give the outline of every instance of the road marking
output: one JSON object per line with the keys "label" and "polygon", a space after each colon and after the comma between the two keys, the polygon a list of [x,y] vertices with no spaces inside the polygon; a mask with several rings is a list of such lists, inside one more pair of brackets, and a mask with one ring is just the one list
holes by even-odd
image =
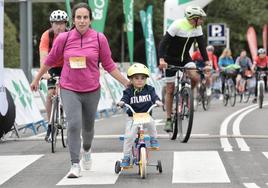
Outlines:
{"label": "road marking", "polygon": [[253,183],[243,183],[245,187],[250,188],[259,188],[261,187],[257,186],[257,184]]}
{"label": "road marking", "polygon": [[188,151],[184,152],[174,152],[173,168],[173,172],[172,183],[230,183],[230,180],[227,174],[221,159],[217,151]]}
{"label": "road marking", "polygon": [[[234,134],[239,136],[240,134],[241,136],[240,129],[240,123],[245,116],[251,112],[259,108],[258,106],[252,108],[247,110],[239,115],[236,119],[233,124],[233,132]],[[241,150],[242,151],[250,151],[250,149],[248,145],[246,143],[244,139],[245,138],[235,138],[237,142],[238,146]],[[264,103],[263,106],[268,105],[268,103]]]}
{"label": "road marking", "polygon": [[268,160],[268,152],[262,152],[265,156]]}
{"label": "road marking", "polygon": [[37,160],[43,156],[43,155],[11,155],[7,156],[0,156],[0,185],[1,185],[13,176]]}
{"label": "road marking", "polygon": [[[249,113],[258,108],[257,106],[252,108],[248,110],[247,110],[239,115],[236,119],[233,124],[233,133],[237,135],[241,135],[240,130],[240,123],[245,116]],[[250,150],[249,146],[248,146],[243,138],[235,138],[237,142],[238,146],[241,150],[242,151],[250,151]]]}
{"label": "road marking", "polygon": [[115,183],[118,178],[119,174],[116,174],[114,170],[116,161],[121,159],[123,154],[121,153],[92,153],[92,169],[88,171],[82,171],[82,177],[71,179],[67,178],[67,173],[66,175],[61,181],[56,184],[59,185],[88,185],[111,184],[115,184]]}
{"label": "road marking", "polygon": [[[220,135],[227,135],[227,131],[228,125],[232,118],[239,114],[240,113],[246,110],[256,106],[256,104],[252,105],[251,105],[247,107],[241,109],[230,115],[226,118],[224,120],[221,125],[220,130]],[[227,152],[232,151],[232,147],[228,139],[229,138],[220,138],[221,145],[224,150],[225,151]]]}

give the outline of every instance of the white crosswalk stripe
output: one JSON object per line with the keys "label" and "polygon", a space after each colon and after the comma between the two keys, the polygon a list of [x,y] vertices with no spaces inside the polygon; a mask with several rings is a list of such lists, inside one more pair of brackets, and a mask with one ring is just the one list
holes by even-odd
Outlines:
{"label": "white crosswalk stripe", "polygon": [[[204,184],[223,183],[227,185],[231,183],[223,162],[218,151],[178,151],[172,153],[173,159],[173,168],[170,169],[172,176],[172,184]],[[114,172],[115,162],[122,158],[122,153],[118,152],[119,153],[92,153],[92,169],[88,171],[82,171],[82,177],[75,179],[68,179],[64,173],[61,179],[54,183],[61,186],[66,185],[112,185],[117,183],[121,175]],[[41,158],[44,155],[10,155],[8,156],[0,156],[0,186],[6,182],[11,178],[22,171],[30,165]],[[248,188],[257,188],[260,186],[253,182],[245,182],[241,184]],[[166,166],[166,162],[171,160],[163,160],[161,165]],[[268,152],[262,152],[264,156],[268,159]],[[162,172],[167,174],[170,172]]]}
{"label": "white crosswalk stripe", "polygon": [[185,152],[174,152],[174,157],[173,172],[172,183],[229,183],[230,181],[220,157],[217,151],[187,151]]}
{"label": "white crosswalk stripe", "polygon": [[11,156],[0,156],[0,185],[1,185],[9,179],[31,164],[43,156],[44,155],[15,155]]}
{"label": "white crosswalk stripe", "polygon": [[115,163],[116,161],[121,159],[122,157],[122,153],[92,153],[92,169],[88,171],[82,171],[82,177],[74,179],[69,179],[65,176],[57,185],[84,185],[111,184],[115,184],[117,179],[118,179],[119,174],[115,174],[114,169]]}

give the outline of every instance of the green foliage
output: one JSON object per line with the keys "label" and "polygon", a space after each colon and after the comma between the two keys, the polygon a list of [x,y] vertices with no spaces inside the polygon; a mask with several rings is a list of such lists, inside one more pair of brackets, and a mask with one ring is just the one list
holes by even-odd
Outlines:
{"label": "green foliage", "polygon": [[[254,26],[258,37],[258,46],[262,47],[262,28],[268,19],[268,0],[262,0],[254,1],[250,0],[213,0],[205,9],[208,15],[203,28],[206,36],[208,23],[225,23],[230,29],[230,45],[234,56],[237,56],[242,48],[248,49],[246,38],[246,34],[248,26]],[[149,4],[153,4],[153,29],[156,47],[157,47],[163,35],[163,20],[164,0],[134,0],[134,61],[145,62],[145,46],[139,11],[141,10],[145,10]],[[128,54],[127,39],[126,32],[124,32],[124,27],[123,0],[109,0],[109,4],[104,33],[108,38],[112,52],[113,59],[116,61],[121,61],[122,45],[122,38],[124,38],[124,62],[129,60]],[[33,11],[33,40],[34,66],[39,66],[39,58],[38,49],[40,38],[43,32],[50,27],[49,16],[52,11],[58,9],[65,9],[65,3],[33,3],[32,9]],[[19,32],[19,3],[5,3],[5,11]],[[223,50],[220,46],[216,48],[218,55]],[[75,0],[75,3],[82,2],[87,2],[87,0]],[[12,37],[19,38],[18,32],[16,32]],[[9,43],[9,37],[5,43],[5,44]]]}
{"label": "green foliage", "polygon": [[17,40],[17,33],[16,29],[14,25],[6,14],[4,14],[4,67],[14,68],[18,68],[20,64],[19,63],[19,44]]}
{"label": "green foliage", "polygon": [[[233,56],[237,56],[240,53],[241,49],[246,49],[249,51],[246,37],[246,33],[249,26],[253,26],[256,31],[258,39],[258,46],[262,47],[263,44],[262,39],[262,31],[263,25],[267,23],[268,17],[268,0],[260,0],[256,1],[248,0],[214,0],[206,7],[207,17],[205,25],[208,23],[225,23],[230,29],[230,46],[233,52]],[[206,26],[204,28],[206,31]]]}

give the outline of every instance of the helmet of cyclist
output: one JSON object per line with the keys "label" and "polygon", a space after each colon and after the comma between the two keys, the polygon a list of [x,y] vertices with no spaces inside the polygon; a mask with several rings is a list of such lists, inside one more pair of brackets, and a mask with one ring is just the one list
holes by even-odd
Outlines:
{"label": "helmet of cyclist", "polygon": [[184,13],[186,18],[189,19],[197,18],[202,17],[206,17],[206,14],[203,10],[203,9],[198,6],[188,6],[185,10],[185,12]]}
{"label": "helmet of cyclist", "polygon": [[66,12],[61,10],[56,10],[52,12],[49,19],[51,23],[52,22],[67,22],[68,20],[68,16]]}
{"label": "helmet of cyclist", "polygon": [[209,51],[213,52],[214,51],[214,47],[211,45],[210,45],[206,47],[206,50]]}
{"label": "helmet of cyclist", "polygon": [[257,52],[258,52],[258,55],[262,54],[266,54],[266,50],[263,48],[259,48]]}
{"label": "helmet of cyclist", "polygon": [[129,67],[127,72],[127,76],[128,78],[131,77],[136,74],[142,74],[147,76],[148,78],[149,76],[149,69],[143,64],[139,63],[135,63]]}

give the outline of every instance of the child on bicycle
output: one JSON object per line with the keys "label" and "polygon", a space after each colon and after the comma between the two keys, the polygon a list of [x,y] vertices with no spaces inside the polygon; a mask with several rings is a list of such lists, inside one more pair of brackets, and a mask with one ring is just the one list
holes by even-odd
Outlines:
{"label": "child on bicycle", "polygon": [[[127,75],[131,83],[130,87],[123,91],[123,96],[118,104],[119,106],[123,106],[126,103],[132,107],[135,112],[139,113],[146,112],[154,104],[160,105],[161,107],[162,103],[156,93],[154,87],[150,86],[151,85],[146,84],[146,81],[149,76],[149,72],[148,68],[144,65],[139,63],[135,63],[130,66],[127,72]],[[132,118],[133,114],[132,113],[128,108],[127,113],[130,118],[127,122],[125,132],[123,151],[124,156],[122,160],[121,167],[129,167],[130,163],[131,149],[137,133],[137,127],[133,126],[133,122]],[[150,138],[150,144],[151,148],[155,149],[159,149],[159,144],[156,138],[157,134],[156,128],[153,120],[149,123],[145,124],[145,127],[147,127]]]}

